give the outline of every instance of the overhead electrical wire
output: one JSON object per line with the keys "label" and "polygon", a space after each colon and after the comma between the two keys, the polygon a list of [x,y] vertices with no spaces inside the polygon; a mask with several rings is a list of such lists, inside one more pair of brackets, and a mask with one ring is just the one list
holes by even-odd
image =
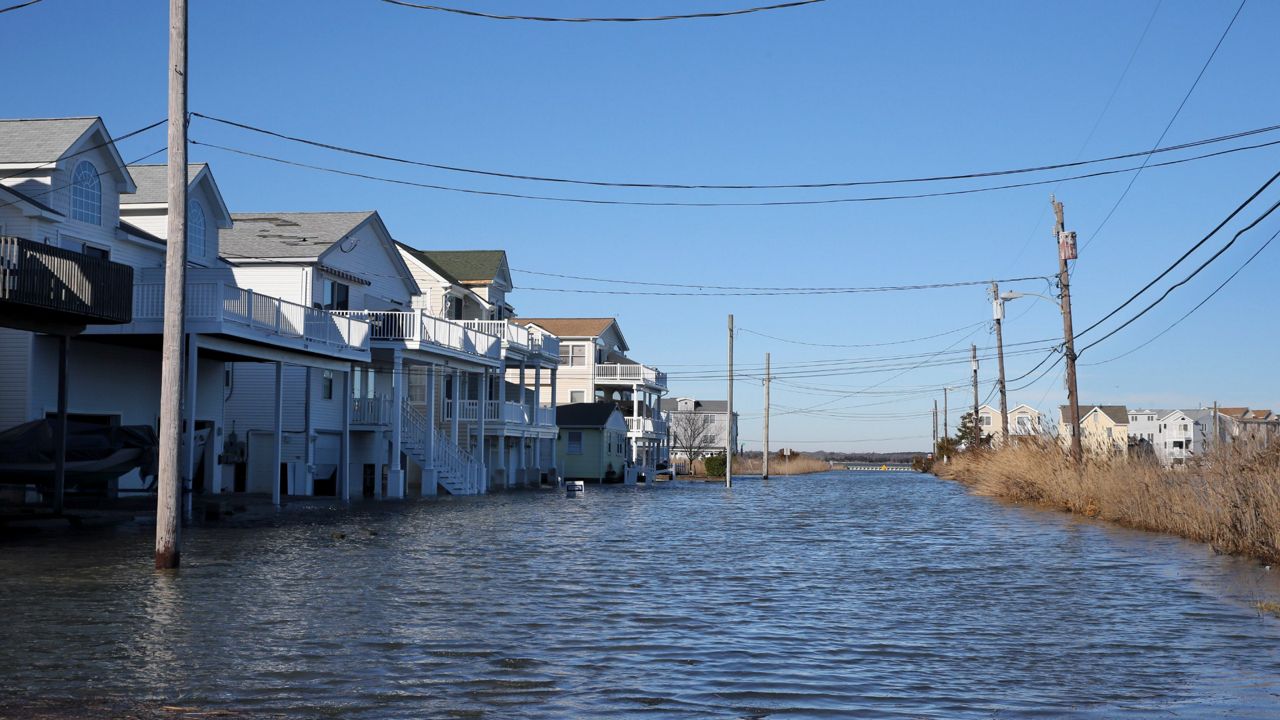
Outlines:
{"label": "overhead electrical wire", "polygon": [[1173,329],[1197,311],[1224,288],[1239,274],[1280,235],[1280,229],[1266,241],[1242,264],[1207,296],[1175,321],[1151,338],[1139,345],[1119,355],[1104,360],[1091,363],[1082,363],[1082,365],[1092,366],[1109,363],[1127,356],[1151,344]]}
{"label": "overhead electrical wire", "polygon": [[[1182,111],[1222,45],[1248,0],[1241,0],[1240,4],[1232,18],[1222,33],[1210,54],[1203,64],[1195,79],[1172,116],[1155,142],[1153,149],[1159,146]],[[1130,178],[1125,188],[1099,225],[1085,242],[1081,249],[1086,249],[1101,232],[1105,227],[1117,209],[1121,205],[1142,172],[1148,166],[1145,159],[1142,164]],[[1146,155],[1147,161],[1152,156]]]}
{"label": "overhead electrical wire", "polygon": [[988,285],[992,282],[1010,283],[1034,280],[1047,280],[1055,276],[1031,276],[1001,279],[991,279],[915,285],[850,287],[846,286],[742,286],[629,280],[616,278],[604,278],[512,268],[512,272],[550,277],[612,284],[718,290],[766,291],[787,292],[879,292],[901,290],[934,289],[978,285]]}
{"label": "overhead electrical wire", "polygon": [[28,0],[28,1],[13,5],[8,7],[0,8],[0,14],[9,12],[31,6],[44,1],[42,0]]}
{"label": "overhead electrical wire", "polygon": [[[105,141],[85,148],[76,152],[61,156],[44,162],[41,167],[51,165],[61,160],[65,160],[83,155],[105,147],[111,146],[167,123],[167,117],[158,121],[116,137],[112,137]],[[7,180],[27,174],[31,169],[20,169],[1,178],[0,180]]]}
{"label": "overhead electrical wire", "polygon": [[1159,297],[1129,319],[1106,334],[1077,351],[1077,356],[1100,343],[1111,337],[1140,318],[1163,301],[1176,289],[1186,284],[1234,245],[1240,236],[1254,228],[1280,207],[1280,201],[1277,201],[1248,225],[1236,232],[1232,239],[1189,274],[1181,280],[1167,288]]}
{"label": "overhead electrical wire", "polygon": [[511,15],[491,13],[446,6],[415,2],[408,0],[381,0],[388,4],[413,9],[438,12],[491,20],[512,21],[527,21],[551,23],[637,23],[719,18],[745,15],[763,12],[793,8],[825,2],[827,0],[792,0],[788,2],[730,10],[642,17],[568,17]]}
{"label": "overhead electrical wire", "polygon": [[[1112,175],[1133,171],[1135,167],[1108,170],[1058,178],[968,189],[909,194],[869,196],[821,199],[785,200],[743,202],[639,201],[550,196],[485,190],[420,182],[356,172],[291,160],[269,155],[191,139],[190,145],[209,147],[229,153],[294,167],[409,187],[490,197],[576,204],[611,206],[670,207],[694,207],[699,208],[808,206],[893,201],[958,196],[1029,187]],[[1146,167],[1165,167],[1245,151],[1280,145],[1280,139],[1268,142],[1231,148],[1195,156],[1151,164]]]}
{"label": "overhead electrical wire", "polygon": [[1202,238],[1194,244],[1162,272],[1118,306],[1074,336],[1078,338],[1092,331],[1125,308],[1175,269],[1191,255],[1206,243],[1276,181],[1280,176],[1278,171],[1259,187],[1243,202],[1239,205]]}
{"label": "overhead electrical wire", "polygon": [[[193,117],[296,143],[356,156],[437,170],[505,179],[614,188],[642,189],[723,190],[827,189],[868,186],[923,183],[986,178],[1039,172],[1085,166],[1172,152],[1274,132],[1280,129],[1280,123],[1144,151],[1130,152],[1092,159],[1019,168],[903,178],[818,182],[757,184],[726,184],[659,182],[635,182],[580,179],[479,169],[411,159],[310,139],[224,118],[193,112]],[[1137,168],[1131,168],[1119,172],[1130,172]]]}

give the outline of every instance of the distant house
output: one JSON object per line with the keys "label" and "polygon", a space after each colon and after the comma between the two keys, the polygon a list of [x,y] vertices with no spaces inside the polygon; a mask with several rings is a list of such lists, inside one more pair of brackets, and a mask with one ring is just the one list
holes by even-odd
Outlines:
{"label": "distant house", "polygon": [[[1043,426],[1040,412],[1026,404],[1020,404],[1009,411],[1008,423],[1010,435],[1015,436],[1030,437],[1039,435]],[[979,408],[979,425],[983,436],[990,436],[997,445],[1001,441],[1003,433],[999,409],[988,405],[984,405]]]}
{"label": "distant house", "polygon": [[[685,457],[691,447],[706,447],[711,454],[723,451],[729,444],[730,426],[735,447],[738,434],[738,413],[734,412],[731,426],[728,413],[728,403],[724,400],[700,400],[684,397],[662,399],[658,407],[661,412],[669,414],[672,439],[672,456],[686,461],[699,459]],[[698,438],[687,438],[683,435],[697,431],[702,436]]]}
{"label": "distant house", "polygon": [[600,482],[623,482],[627,475],[627,423],[618,407],[612,402],[562,404],[556,408],[556,420],[559,430],[556,446],[557,463],[564,479]]}
{"label": "distant house", "polygon": [[[1087,405],[1081,404],[1080,408],[1081,444],[1086,451],[1099,454],[1105,454],[1125,451],[1128,445],[1129,413],[1125,405]],[[1075,429],[1069,421],[1070,406],[1060,406],[1059,439],[1065,445],[1069,445]]]}

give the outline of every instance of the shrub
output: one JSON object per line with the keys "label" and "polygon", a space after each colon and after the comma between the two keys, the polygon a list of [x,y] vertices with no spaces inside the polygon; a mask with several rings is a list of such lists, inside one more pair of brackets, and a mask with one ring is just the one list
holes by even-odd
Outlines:
{"label": "shrub", "polygon": [[704,458],[703,463],[706,475],[710,477],[723,477],[725,473],[725,469],[726,463],[724,454],[716,454]]}

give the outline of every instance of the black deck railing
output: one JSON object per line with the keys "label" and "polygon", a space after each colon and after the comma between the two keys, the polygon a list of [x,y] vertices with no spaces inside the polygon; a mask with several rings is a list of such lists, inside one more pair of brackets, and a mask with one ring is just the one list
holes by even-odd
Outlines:
{"label": "black deck railing", "polygon": [[0,236],[0,309],[41,311],[46,314],[55,314],[87,324],[122,324],[132,321],[133,268],[116,262],[16,237]]}

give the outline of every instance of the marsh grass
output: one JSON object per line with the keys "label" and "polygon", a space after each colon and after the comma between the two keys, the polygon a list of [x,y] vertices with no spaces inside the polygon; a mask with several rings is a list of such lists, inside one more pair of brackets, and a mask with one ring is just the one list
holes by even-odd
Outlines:
{"label": "marsh grass", "polygon": [[[792,455],[789,460],[784,460],[774,457],[770,459],[769,470],[771,476],[798,475],[830,471],[831,467],[828,462],[804,455]],[[735,456],[733,460],[733,475],[759,475],[762,471],[762,458],[757,457],[751,458]],[[693,472],[695,476],[705,476],[705,470],[701,459],[693,462]]]}
{"label": "marsh grass", "polygon": [[1045,442],[956,455],[948,465],[936,464],[933,469],[941,477],[961,482],[978,494],[1050,507],[1114,522],[1131,528],[1170,533],[1210,544],[1219,552],[1249,556],[1273,563],[1280,562],[1280,443],[1268,446],[1241,441],[1198,459],[1195,464],[1176,468],[1163,468],[1151,458],[1135,458],[1122,455],[1089,458],[1077,468],[1054,442]]}

